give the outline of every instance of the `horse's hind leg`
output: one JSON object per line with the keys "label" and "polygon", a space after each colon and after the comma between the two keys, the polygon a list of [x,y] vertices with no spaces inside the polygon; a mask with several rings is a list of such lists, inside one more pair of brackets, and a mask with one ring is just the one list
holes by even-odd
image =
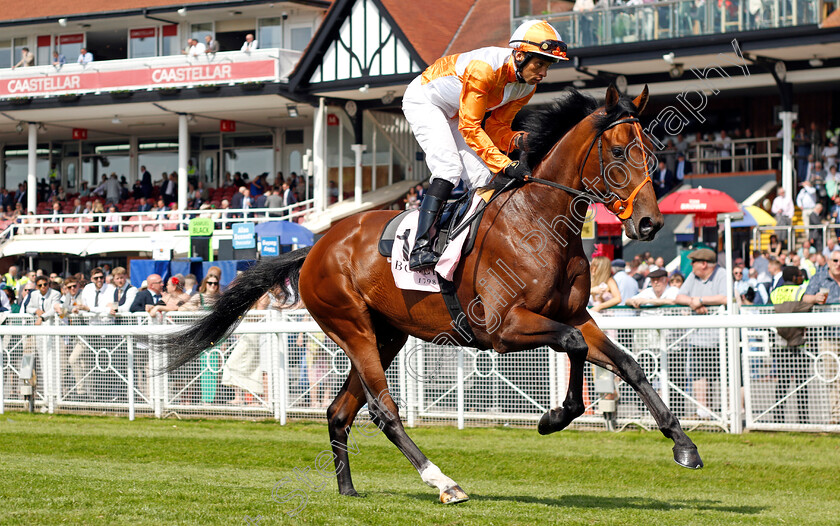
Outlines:
{"label": "horse's hind leg", "polygon": [[664,403],[649,382],[641,368],[633,358],[615,345],[597,326],[593,320],[589,320],[579,327],[589,347],[587,360],[611,371],[619,376],[637,392],[653,416],[663,434],[674,441],[674,460],[681,466],[694,469],[702,468],[703,464],[695,445],[682,429],[678,420]]}
{"label": "horse's hind leg", "polygon": [[397,406],[391,397],[383,370],[374,371],[372,366],[362,374],[367,400],[373,421],[398,448],[418,471],[422,479],[426,484],[439,490],[440,494],[440,501],[445,504],[452,504],[465,501],[469,498],[459,485],[442,473],[440,469],[427,458],[407,435],[400,419]]}
{"label": "horse's hind leg", "polygon": [[[348,437],[353,421],[366,400],[365,393],[359,376],[355,368],[351,368],[348,377],[332,403],[327,410],[327,417],[332,450],[334,454],[335,471],[340,495],[358,496],[352,481],[349,460]],[[402,347],[406,339],[406,335],[392,331],[389,335],[380,330],[377,334],[377,342],[386,342],[379,344],[382,368],[386,370]]]}
{"label": "horse's hind leg", "polygon": [[397,407],[389,393],[383,365],[380,359],[380,347],[377,341],[377,332],[369,309],[352,284],[339,282],[330,287],[325,287],[310,291],[303,297],[308,309],[327,335],[346,352],[366,391],[366,397],[374,422],[410,461],[426,483],[439,489],[441,502],[451,503],[469,500],[467,496],[456,483],[441,473],[439,469],[429,461],[407,435],[400,420]]}
{"label": "horse's hind leg", "polygon": [[335,471],[340,495],[359,496],[354,487],[351,476],[348,451],[348,439],[350,427],[358,412],[364,403],[365,399],[361,381],[353,368],[336,397],[327,410],[327,417],[332,450],[334,454]]}

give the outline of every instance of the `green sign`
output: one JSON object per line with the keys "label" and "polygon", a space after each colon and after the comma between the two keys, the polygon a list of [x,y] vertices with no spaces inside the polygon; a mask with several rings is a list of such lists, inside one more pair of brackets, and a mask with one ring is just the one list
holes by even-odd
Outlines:
{"label": "green sign", "polygon": [[198,236],[212,236],[214,229],[214,223],[212,219],[208,218],[192,218],[189,223],[189,234],[191,237]]}

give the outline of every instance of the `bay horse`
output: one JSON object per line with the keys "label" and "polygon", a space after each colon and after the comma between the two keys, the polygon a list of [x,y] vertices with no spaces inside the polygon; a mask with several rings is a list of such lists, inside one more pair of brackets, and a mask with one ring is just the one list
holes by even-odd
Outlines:
{"label": "bay horse", "polygon": [[[262,261],[240,275],[216,303],[213,310],[181,332],[165,337],[163,347],[169,352],[167,370],[173,371],[230,334],[250,307],[268,290],[289,304],[300,299],[319,326],[348,356],[352,367],[340,391],[326,412],[340,494],[358,496],[351,478],[347,448],[349,429],[361,407],[367,402],[372,420],[408,459],[426,484],[439,489],[441,503],[468,501],[468,495],[425,456],[404,430],[396,404],[389,393],[385,372],[410,335],[423,340],[463,345],[505,353],[547,346],[570,357],[570,379],[563,406],[546,411],[537,425],[541,435],[562,430],[584,412],[583,385],[586,360],[614,372],[640,395],[665,436],[674,440],[673,459],[681,466],[694,469],[704,466],[695,446],[653,388],[636,361],[609,340],[585,309],[590,295],[590,272],[580,235],[588,199],[598,200],[618,215],[629,238],[651,240],[663,222],[648,174],[647,143],[637,119],[648,101],[647,86],[637,98],[622,97],[614,86],[609,87],[602,107],[592,97],[569,88],[548,110],[536,111],[525,125],[533,180],[501,195],[487,206],[472,250],[461,262],[454,278],[460,303],[469,306],[469,323],[476,340],[469,342],[463,333],[450,330],[452,321],[440,294],[396,289],[389,261],[378,253],[377,242],[387,222],[399,212],[373,211],[354,215],[333,226],[315,245]],[[630,158],[635,145],[637,159]],[[575,208],[583,201],[583,213]]]}

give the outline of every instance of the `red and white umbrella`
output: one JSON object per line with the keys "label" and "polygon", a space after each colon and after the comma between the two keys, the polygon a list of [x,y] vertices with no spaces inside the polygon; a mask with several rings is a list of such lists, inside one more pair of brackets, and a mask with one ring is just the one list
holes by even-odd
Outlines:
{"label": "red and white umbrella", "polygon": [[738,212],[740,208],[737,202],[727,194],[721,191],[699,187],[675,192],[665,197],[659,205],[662,214],[695,214],[695,226],[715,226],[717,222],[717,214],[724,213]]}

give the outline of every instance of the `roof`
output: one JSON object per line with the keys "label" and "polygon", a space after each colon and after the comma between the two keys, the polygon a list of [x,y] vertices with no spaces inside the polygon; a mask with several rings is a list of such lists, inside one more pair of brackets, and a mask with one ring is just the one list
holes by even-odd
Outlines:
{"label": "roof", "polygon": [[[69,2],[65,0],[42,0],[26,5],[26,9],[6,9],[0,10],[0,21],[9,21],[18,20],[22,21],[71,16],[76,16],[139,11],[145,8],[151,11],[158,11],[162,8],[171,7],[173,12],[182,7],[193,5],[228,7],[234,7],[242,4],[225,0],[181,0],[177,1],[169,0],[121,0],[116,3],[112,0],[88,0],[80,2]],[[325,3],[330,0],[320,0]]]}
{"label": "roof", "polygon": [[510,38],[510,3],[503,0],[476,0],[474,8],[467,14],[460,29],[453,40],[445,54],[459,53],[483,47],[492,46],[506,47]]}
{"label": "roof", "polygon": [[829,16],[825,18],[820,26],[821,28],[840,27],[840,9],[835,9]]}
{"label": "roof", "polygon": [[[381,0],[381,3],[405,35],[408,41],[426,64],[431,64],[444,54],[465,17],[472,9],[473,5],[483,1],[475,0],[456,2],[449,0],[426,0],[422,2],[399,0]],[[485,0],[489,2],[503,3],[502,0]]]}
{"label": "roof", "polygon": [[27,5],[24,10],[12,9],[0,10],[0,20],[25,20],[78,15],[85,15],[95,13],[115,12],[172,6],[173,11],[190,4],[205,4],[212,3],[205,0],[183,0],[176,2],[169,0],[122,0],[116,4],[111,0],[90,0],[82,2],[68,2],[64,0],[43,0]]}

